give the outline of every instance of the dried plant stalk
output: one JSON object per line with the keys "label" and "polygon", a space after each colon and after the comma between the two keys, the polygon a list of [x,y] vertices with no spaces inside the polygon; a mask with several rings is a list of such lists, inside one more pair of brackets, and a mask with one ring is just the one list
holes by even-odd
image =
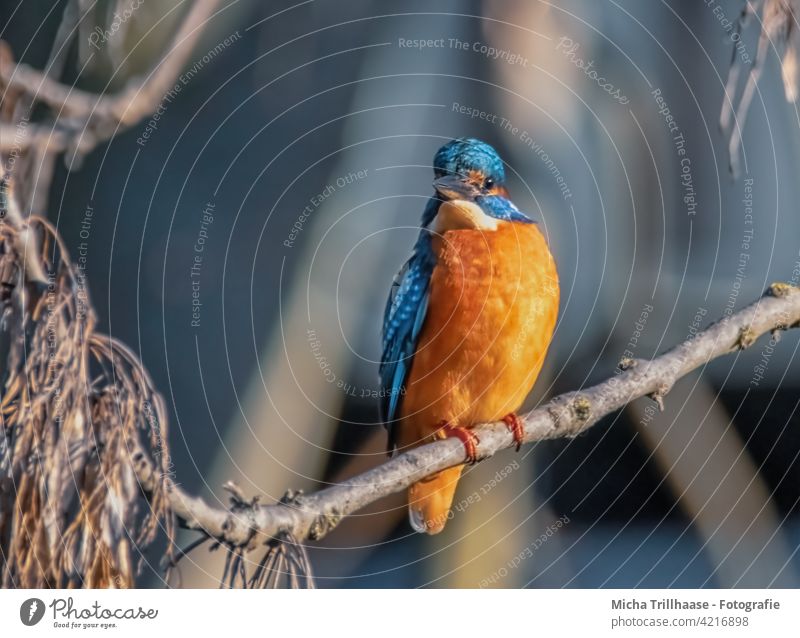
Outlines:
{"label": "dried plant stalk", "polygon": [[[95,331],[95,317],[86,287],[79,281],[65,248],[54,229],[43,219],[31,217],[19,228],[0,222],[0,296],[2,307],[1,338],[4,363],[0,409],[0,581],[4,587],[133,587],[139,561],[135,559],[163,525],[171,549],[174,525],[167,498],[170,463],[164,404],[136,356],[124,345]],[[145,502],[130,457],[138,449],[147,449],[158,471]],[[37,259],[46,275],[46,284],[31,283],[22,265],[33,256],[19,254],[19,246],[39,246]],[[21,244],[17,239],[22,232],[34,233],[38,241]]]}

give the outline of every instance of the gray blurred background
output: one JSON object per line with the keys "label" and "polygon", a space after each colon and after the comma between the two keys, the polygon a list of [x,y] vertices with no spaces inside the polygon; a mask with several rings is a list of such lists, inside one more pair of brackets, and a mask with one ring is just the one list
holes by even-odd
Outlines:
{"label": "gray blurred background", "polygon": [[[476,136],[494,144],[506,160],[513,201],[541,222],[562,276],[562,311],[548,362],[528,404],[608,378],[623,355],[647,359],[686,338],[694,329],[748,304],[774,280],[792,280],[800,246],[797,111],[784,100],[777,57],[768,60],[744,133],[744,170],[735,180],[728,171],[727,141],[717,127],[734,41],[728,21],[736,21],[743,1],[637,0],[330,2],[221,1],[174,98],[166,102],[155,129],[143,121],[90,155],[79,170],[56,169],[45,212],[76,251],[87,205],[94,207],[88,250],[88,276],[102,327],[138,351],[171,408],[170,434],[177,480],[191,491],[224,504],[227,478],[269,503],[291,488],[316,489],[382,463],[385,440],[375,397],[383,304],[393,275],[409,253],[432,181],[431,159],[438,146],[456,136]],[[797,504],[800,494],[797,335],[789,332],[765,359],[766,340],[690,375],[673,389],[661,414],[644,398],[574,440],[547,442],[470,467],[457,492],[455,515],[443,534],[431,538],[414,535],[407,524],[403,496],[384,500],[348,520],[310,552],[320,587],[604,587],[797,586],[800,570]],[[121,31],[87,58],[92,27],[108,28],[120,3],[98,2],[88,15],[86,31],[70,55],[66,78],[84,88],[114,90],[153,63],[184,12],[188,2],[144,0]],[[64,3],[17,0],[0,6],[0,25],[17,58],[39,68],[45,64]],[[216,587],[222,555],[194,553],[183,564],[184,585]],[[422,38],[440,44],[422,50],[406,43]],[[744,33],[743,44],[754,54],[755,34]],[[199,246],[202,267],[191,270]]]}

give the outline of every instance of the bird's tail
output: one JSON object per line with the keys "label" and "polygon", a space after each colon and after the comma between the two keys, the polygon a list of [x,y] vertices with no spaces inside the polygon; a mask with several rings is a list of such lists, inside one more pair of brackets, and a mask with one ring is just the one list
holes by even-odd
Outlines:
{"label": "bird's tail", "polygon": [[410,486],[408,493],[409,517],[411,526],[419,533],[436,534],[442,531],[450,515],[450,509],[457,484],[464,466],[460,465],[434,474],[421,481]]}

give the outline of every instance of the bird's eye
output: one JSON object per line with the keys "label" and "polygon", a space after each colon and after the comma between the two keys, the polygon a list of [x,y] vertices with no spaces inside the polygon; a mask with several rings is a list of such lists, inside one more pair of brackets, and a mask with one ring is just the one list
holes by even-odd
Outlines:
{"label": "bird's eye", "polygon": [[491,190],[493,187],[495,183],[494,182],[491,178],[487,178],[484,182],[484,188],[487,190]]}

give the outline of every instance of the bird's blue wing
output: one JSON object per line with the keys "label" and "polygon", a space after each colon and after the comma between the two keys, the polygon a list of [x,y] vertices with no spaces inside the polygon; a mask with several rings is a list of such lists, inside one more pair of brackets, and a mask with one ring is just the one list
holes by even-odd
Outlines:
{"label": "bird's blue wing", "polygon": [[383,352],[379,370],[382,388],[381,399],[381,418],[389,431],[388,452],[394,450],[396,431],[394,427],[401,399],[405,391],[404,385],[415,353],[417,342],[427,312],[430,280],[435,263],[430,234],[423,228],[414,248],[414,253],[395,278],[385,308],[383,324]]}

